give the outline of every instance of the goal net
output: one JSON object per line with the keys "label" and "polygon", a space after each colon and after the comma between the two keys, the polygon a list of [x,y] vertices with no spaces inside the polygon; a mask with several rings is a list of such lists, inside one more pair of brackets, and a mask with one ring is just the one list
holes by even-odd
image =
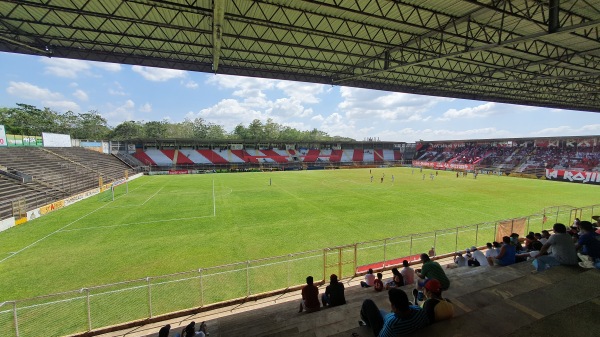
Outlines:
{"label": "goal net", "polygon": [[110,187],[103,191],[99,195],[99,201],[114,201],[115,199],[128,193],[128,180],[124,178],[113,182]]}

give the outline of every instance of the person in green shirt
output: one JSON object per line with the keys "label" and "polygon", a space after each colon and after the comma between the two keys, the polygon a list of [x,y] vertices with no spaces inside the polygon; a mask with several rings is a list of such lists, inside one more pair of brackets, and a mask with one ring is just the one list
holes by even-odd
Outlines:
{"label": "person in green shirt", "polygon": [[441,290],[448,290],[450,285],[450,281],[447,277],[443,269],[439,263],[430,260],[429,255],[424,253],[420,256],[422,264],[422,268],[415,270],[415,274],[420,278],[417,282],[417,288],[418,292],[414,302],[423,300],[423,295],[422,290],[426,280],[430,279],[434,279],[438,280],[441,284]]}

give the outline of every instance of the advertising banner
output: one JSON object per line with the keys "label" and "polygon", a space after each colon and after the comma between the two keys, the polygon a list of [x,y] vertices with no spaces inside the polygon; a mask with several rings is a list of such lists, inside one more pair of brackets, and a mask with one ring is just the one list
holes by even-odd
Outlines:
{"label": "advertising banner", "polygon": [[440,169],[445,170],[443,169],[462,170],[473,170],[475,165],[471,164],[457,164],[441,162],[435,162],[419,161],[413,160],[412,163],[413,166],[417,166],[428,167],[436,169]]}
{"label": "advertising banner", "polygon": [[569,170],[564,170],[546,169],[546,179],[548,180],[568,182],[581,183],[589,184],[600,185],[600,172],[575,171]]}
{"label": "advertising banner", "polygon": [[0,125],[0,146],[8,146],[7,140],[6,138],[5,127],[4,125]]}
{"label": "advertising banner", "polygon": [[59,134],[49,133],[43,132],[42,134],[43,142],[45,147],[71,147],[72,145],[70,135],[64,134]]}

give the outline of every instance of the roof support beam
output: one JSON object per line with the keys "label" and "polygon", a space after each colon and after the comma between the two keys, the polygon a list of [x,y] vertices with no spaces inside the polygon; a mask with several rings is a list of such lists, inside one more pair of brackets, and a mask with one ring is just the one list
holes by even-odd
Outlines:
{"label": "roof support beam", "polygon": [[549,3],[549,10],[548,29],[548,33],[553,33],[557,31],[559,27],[559,0],[550,0]]}
{"label": "roof support beam", "polygon": [[225,0],[213,0],[213,62],[212,69],[214,73],[217,73],[219,65],[219,61],[221,50],[225,9]]}

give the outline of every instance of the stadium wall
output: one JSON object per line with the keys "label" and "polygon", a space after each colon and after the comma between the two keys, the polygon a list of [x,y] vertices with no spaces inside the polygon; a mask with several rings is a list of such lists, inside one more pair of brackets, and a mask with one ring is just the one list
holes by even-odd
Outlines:
{"label": "stadium wall", "polygon": [[594,172],[580,171],[568,170],[546,169],[546,180],[566,182],[577,183],[589,184],[600,185],[600,172]]}

